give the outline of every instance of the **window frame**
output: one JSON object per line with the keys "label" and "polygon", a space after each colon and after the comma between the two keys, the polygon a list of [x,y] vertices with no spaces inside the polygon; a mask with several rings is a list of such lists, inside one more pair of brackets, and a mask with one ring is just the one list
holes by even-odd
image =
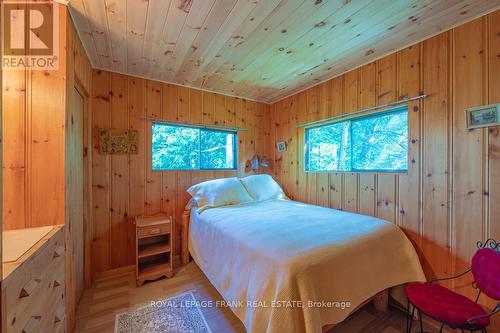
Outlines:
{"label": "window frame", "polygon": [[[238,135],[237,131],[233,130],[216,129],[207,127],[185,124],[174,124],[163,122],[153,121],[151,124],[151,135],[150,148],[151,156],[150,160],[151,164],[151,169],[153,172],[158,171],[224,171],[233,171],[238,170]],[[181,127],[193,129],[198,129],[200,132],[200,139],[198,144],[199,150],[200,168],[178,168],[172,169],[164,168],[166,169],[161,168],[155,169],[153,166],[153,144],[152,140],[153,134],[153,125],[161,125],[168,126]],[[201,131],[223,133],[232,134],[233,142],[233,168],[201,168]]]}
{"label": "window frame", "polygon": [[[304,171],[307,173],[370,173],[393,174],[408,174],[410,158],[409,155],[409,130],[410,124],[408,115],[409,113],[409,109],[407,103],[405,105],[368,114],[349,118],[345,118],[310,127],[305,128],[304,155]],[[397,113],[404,113],[405,111],[407,115],[408,130],[407,145],[408,149],[407,154],[407,169],[390,170],[378,169],[357,169],[353,168],[353,159],[352,128],[353,128],[352,124],[359,121]],[[308,170],[309,150],[309,130],[312,129],[328,126],[336,123],[340,123],[343,122],[349,122],[349,133],[351,144],[349,149],[351,153],[351,170]]]}

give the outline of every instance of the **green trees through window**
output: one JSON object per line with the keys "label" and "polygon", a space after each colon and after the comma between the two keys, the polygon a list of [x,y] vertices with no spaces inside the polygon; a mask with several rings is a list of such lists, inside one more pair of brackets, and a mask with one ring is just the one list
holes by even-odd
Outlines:
{"label": "green trees through window", "polygon": [[358,171],[405,172],[408,167],[408,119],[407,106],[375,115],[351,119],[344,121],[312,128],[306,129],[306,171]]}
{"label": "green trees through window", "polygon": [[223,131],[191,127],[157,123],[153,123],[152,128],[152,166],[153,170],[192,170],[215,169],[236,169],[236,133],[227,131]]}

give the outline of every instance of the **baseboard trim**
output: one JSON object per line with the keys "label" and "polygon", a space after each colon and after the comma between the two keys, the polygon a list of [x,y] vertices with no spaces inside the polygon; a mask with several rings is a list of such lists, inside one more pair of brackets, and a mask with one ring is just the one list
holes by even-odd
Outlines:
{"label": "baseboard trim", "polygon": [[106,279],[109,278],[115,277],[116,275],[120,275],[132,272],[136,271],[135,270],[135,265],[127,265],[129,266],[125,266],[112,269],[100,272],[95,272],[93,275],[93,281]]}
{"label": "baseboard trim", "polygon": [[[135,270],[135,265],[133,264],[134,265],[129,265],[116,268],[104,271],[98,272],[93,273],[92,280],[92,281],[101,280],[114,277],[117,275],[120,275],[132,272],[136,271]],[[181,264],[180,255],[175,255],[174,254],[173,259],[174,268],[178,268],[182,266]]]}

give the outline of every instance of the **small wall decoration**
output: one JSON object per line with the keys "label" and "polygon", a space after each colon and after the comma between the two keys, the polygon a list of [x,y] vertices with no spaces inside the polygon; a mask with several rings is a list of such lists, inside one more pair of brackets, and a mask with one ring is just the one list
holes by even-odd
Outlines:
{"label": "small wall decoration", "polygon": [[484,127],[495,126],[500,125],[500,104],[493,104],[465,109],[466,128],[469,129]]}
{"label": "small wall decoration", "polygon": [[286,150],[286,143],[283,141],[278,141],[276,144],[278,152],[285,152]]}
{"label": "small wall decoration", "polygon": [[137,130],[131,130],[117,129],[109,128],[111,129],[99,128],[99,153],[104,154],[138,154],[138,134]]}

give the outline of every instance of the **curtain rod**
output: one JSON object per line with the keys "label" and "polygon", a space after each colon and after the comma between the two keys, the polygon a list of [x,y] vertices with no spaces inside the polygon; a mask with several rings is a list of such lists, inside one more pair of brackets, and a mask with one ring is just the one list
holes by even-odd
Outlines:
{"label": "curtain rod", "polygon": [[216,125],[204,124],[199,123],[182,121],[174,120],[165,120],[152,117],[148,117],[144,116],[140,119],[146,120],[150,120],[154,122],[168,124],[186,126],[200,128],[212,129],[230,131],[235,132],[242,131],[246,131],[249,129],[237,127],[229,127]]}
{"label": "curtain rod", "polygon": [[321,123],[340,118],[343,118],[378,109],[397,105],[405,103],[416,100],[427,98],[426,94],[417,96],[383,104],[372,107],[367,108],[358,110],[340,115],[338,115],[318,120],[302,124],[296,125],[296,128],[301,128],[310,126],[316,124]]}

